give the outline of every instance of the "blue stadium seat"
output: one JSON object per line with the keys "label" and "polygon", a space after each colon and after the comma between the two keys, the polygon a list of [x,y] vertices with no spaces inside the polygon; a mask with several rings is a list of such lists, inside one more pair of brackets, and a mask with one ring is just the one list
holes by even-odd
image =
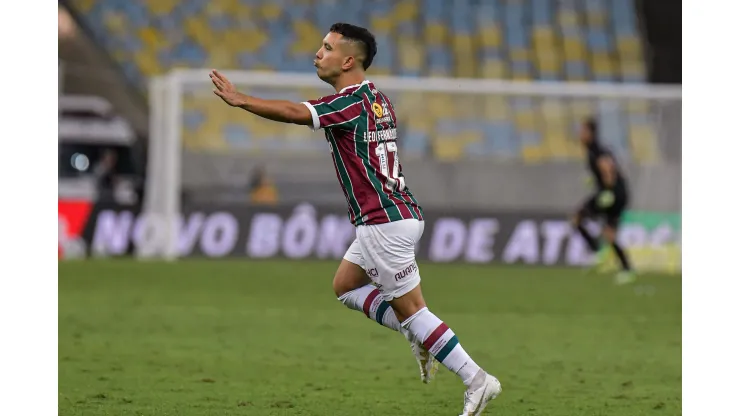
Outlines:
{"label": "blue stadium seat", "polygon": [[531,9],[533,26],[538,27],[544,27],[553,25],[552,1],[548,0],[533,0]]}
{"label": "blue stadium seat", "polygon": [[[370,74],[396,74],[408,76],[453,76],[556,81],[645,82],[646,72],[633,0],[456,0],[453,8],[449,0],[227,0],[71,0],[96,40],[119,63],[125,76],[144,89],[149,77],[177,67],[212,67],[307,72],[314,72],[311,62],[320,45],[320,39],[334,22],[344,21],[370,27],[377,36],[379,50]],[[408,127],[405,140],[409,151],[421,154],[443,142],[446,156],[469,153],[493,155],[527,154],[530,160],[545,160],[549,154],[546,146],[563,139],[577,122],[567,121],[557,133],[541,121],[542,105],[525,98],[507,98],[481,106],[490,124],[471,125],[458,121],[455,107],[444,103],[428,104],[428,117],[449,118],[449,137],[443,140],[421,122]],[[289,144],[297,148],[326,149],[284,137],[292,135],[263,126],[218,125],[218,111],[209,109],[209,103],[185,113],[184,124],[194,131],[187,142],[217,150],[230,145],[253,149]],[[653,159],[654,127],[646,112],[607,108],[602,105],[597,112],[625,156]],[[285,136],[266,145],[263,138]],[[559,148],[560,158],[570,153]],[[202,137],[215,137],[211,142]]]}
{"label": "blue stadium seat", "polygon": [[[228,61],[246,68],[258,67],[279,70],[313,71],[311,67],[302,67],[299,62],[310,54],[304,42],[311,42],[317,50],[320,43],[297,37],[290,22],[305,22],[322,35],[337,20],[377,26],[384,48],[376,60],[383,72],[413,75],[454,75],[454,61],[470,56],[473,76],[485,76],[491,72],[489,54],[500,54],[503,68],[492,72],[515,79],[524,72],[530,77],[551,80],[568,79],[571,75],[599,80],[619,79],[637,82],[644,80],[644,66],[636,61],[640,47],[632,1],[589,0],[585,1],[566,0],[461,1],[451,8],[446,0],[376,0],[371,3],[360,0],[314,0],[310,1],[232,0],[222,3],[203,0],[98,0],[89,5],[89,0],[72,0],[72,4],[84,5],[83,15],[98,41],[123,65],[138,53],[150,54],[160,64],[141,68],[137,78],[142,82],[153,70],[165,71],[175,65],[208,66],[215,58],[209,53],[212,48],[220,49],[219,57],[232,50],[233,58]],[[584,70],[579,62],[587,57],[567,58],[569,49],[557,44],[550,48],[552,56],[547,59],[547,66],[558,70],[544,69],[540,53],[535,53],[532,40],[539,33],[553,33],[553,40],[585,39],[584,49],[594,52],[618,51],[617,60],[609,71]],[[247,57],[239,42],[223,42],[227,33],[244,29],[261,30],[271,45],[255,51],[257,57]],[[398,47],[401,37],[414,46],[429,49],[421,52],[429,66],[410,68],[401,56],[409,49]],[[201,27],[199,36],[185,39],[186,22],[194,19]],[[152,35],[160,37],[157,48],[150,47]],[[303,44],[298,55],[293,49],[296,42]],[[146,29],[147,43],[141,37],[140,29]],[[154,14],[153,10],[167,10],[172,9],[170,13]],[[175,49],[170,53],[162,53],[162,49]],[[464,36],[473,36],[469,42]]]}

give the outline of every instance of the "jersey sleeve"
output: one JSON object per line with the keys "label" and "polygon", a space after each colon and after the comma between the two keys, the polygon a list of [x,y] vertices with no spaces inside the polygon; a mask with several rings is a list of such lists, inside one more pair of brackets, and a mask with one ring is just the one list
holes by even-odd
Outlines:
{"label": "jersey sleeve", "polygon": [[301,103],[307,106],[312,116],[314,130],[331,127],[338,128],[352,128],[359,118],[363,110],[363,107],[361,98],[353,95],[343,94],[335,94],[314,100],[311,100]]}

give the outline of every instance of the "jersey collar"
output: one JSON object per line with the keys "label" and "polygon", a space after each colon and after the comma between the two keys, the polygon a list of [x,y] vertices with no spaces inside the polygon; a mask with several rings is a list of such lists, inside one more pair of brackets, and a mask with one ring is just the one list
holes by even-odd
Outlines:
{"label": "jersey collar", "polygon": [[361,87],[363,85],[368,84],[371,82],[368,80],[364,80],[362,83],[358,84],[356,84],[345,87],[339,91],[339,93],[343,93],[347,91],[346,90],[350,89],[357,88]]}

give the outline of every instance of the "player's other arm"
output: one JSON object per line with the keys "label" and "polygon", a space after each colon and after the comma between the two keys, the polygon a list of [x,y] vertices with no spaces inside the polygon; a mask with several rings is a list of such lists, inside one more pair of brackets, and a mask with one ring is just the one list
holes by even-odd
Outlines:
{"label": "player's other arm", "polygon": [[616,182],[616,171],[614,162],[610,155],[601,155],[597,160],[597,165],[605,187],[612,190]]}
{"label": "player's other arm", "polygon": [[604,189],[598,194],[597,201],[602,208],[610,207],[614,203],[615,199],[613,190],[616,182],[616,170],[614,162],[610,155],[606,154],[601,156],[597,159],[597,167],[601,176]]}
{"label": "player's other arm", "polygon": [[241,108],[249,112],[264,118],[275,121],[302,125],[313,126],[314,123],[311,111],[304,104],[283,100],[270,100],[262,99],[244,94],[237,91],[235,86],[220,72],[214,70],[210,73],[210,77],[215,87],[214,93],[231,106]]}

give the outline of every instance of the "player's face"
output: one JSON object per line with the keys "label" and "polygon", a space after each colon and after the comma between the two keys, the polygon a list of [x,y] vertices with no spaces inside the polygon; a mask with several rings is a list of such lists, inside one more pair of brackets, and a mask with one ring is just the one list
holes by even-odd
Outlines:
{"label": "player's face", "polygon": [[334,80],[341,74],[343,65],[346,61],[345,49],[340,41],[343,35],[331,32],[323,39],[322,46],[315,55],[314,65],[317,69],[317,74],[323,81],[331,83]]}

